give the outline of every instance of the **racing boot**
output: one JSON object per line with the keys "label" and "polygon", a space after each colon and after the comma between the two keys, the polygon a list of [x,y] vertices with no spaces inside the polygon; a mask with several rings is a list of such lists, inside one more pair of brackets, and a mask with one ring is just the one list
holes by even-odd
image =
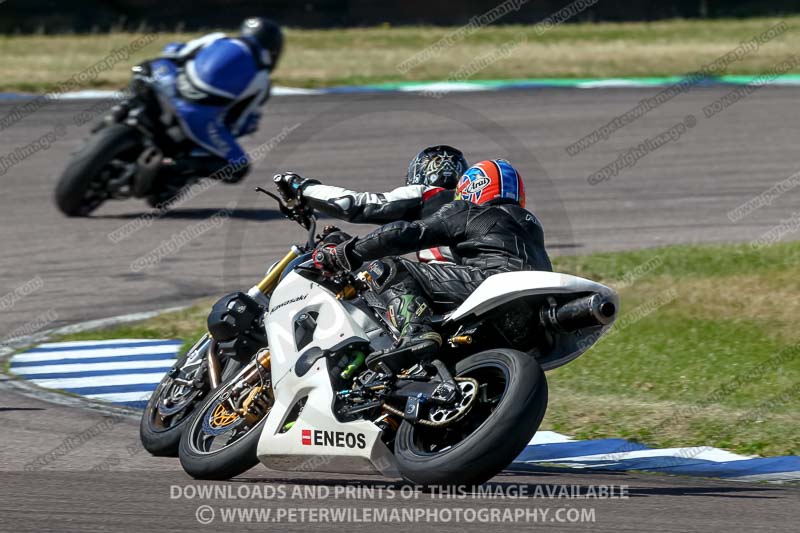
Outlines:
{"label": "racing boot", "polygon": [[442,336],[435,331],[431,324],[431,318],[432,312],[425,298],[419,295],[406,293],[392,298],[387,305],[387,316],[390,322],[400,333],[400,337],[391,348],[370,354],[366,360],[367,367],[376,371],[388,370],[395,374],[420,362],[434,355],[442,345]]}

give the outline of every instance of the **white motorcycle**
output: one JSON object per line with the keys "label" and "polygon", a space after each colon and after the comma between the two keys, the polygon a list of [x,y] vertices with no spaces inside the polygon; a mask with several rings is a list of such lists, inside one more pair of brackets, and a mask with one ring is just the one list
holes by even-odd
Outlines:
{"label": "white motorcycle", "polygon": [[[458,309],[437,319],[437,330],[448,340],[434,360],[408,368],[396,376],[364,368],[365,354],[391,346],[398,334],[368,303],[373,297],[363,273],[325,277],[310,261],[312,244],[321,240],[310,238],[307,246],[293,248],[269,275],[280,277],[262,321],[269,344],[245,368],[213,391],[191,419],[181,439],[179,453],[182,466],[193,478],[227,479],[241,474],[261,461],[268,468],[281,471],[356,473],[377,473],[423,485],[481,484],[508,466],[534,436],[546,411],[548,395],[544,371],[557,368],[578,357],[610,328],[617,315],[619,300],[614,290],[599,283],[566,274],[530,271],[498,274],[488,278]],[[313,237],[315,229],[314,215],[284,194],[282,200],[272,194],[288,217],[301,222]]]}

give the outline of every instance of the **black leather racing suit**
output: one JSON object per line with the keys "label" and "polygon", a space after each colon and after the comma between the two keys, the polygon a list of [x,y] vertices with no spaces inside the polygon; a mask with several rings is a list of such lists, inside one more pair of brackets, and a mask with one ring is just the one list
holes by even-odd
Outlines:
{"label": "black leather racing suit", "polygon": [[[458,306],[489,276],[502,272],[525,270],[552,271],[552,265],[545,249],[543,230],[537,218],[512,200],[498,199],[483,205],[457,200],[446,204],[431,215],[415,222],[401,221],[390,223],[356,240],[351,251],[364,261],[403,254],[435,246],[449,246],[456,264],[438,263],[422,264],[398,258],[389,260],[388,272],[377,273],[385,279],[379,283],[379,291],[389,289],[389,299],[416,292],[414,285],[418,284],[421,291],[440,312],[448,311]],[[405,271],[416,283],[411,283],[402,275]]]}
{"label": "black leather racing suit", "polygon": [[[418,220],[432,215],[445,204],[454,200],[455,191],[442,188],[423,185],[406,185],[385,193],[358,192],[340,187],[311,183],[302,189],[302,201],[317,211],[347,221],[357,223],[384,224],[398,220],[411,221]],[[420,261],[454,261],[451,252],[445,247],[433,247],[416,251]]]}

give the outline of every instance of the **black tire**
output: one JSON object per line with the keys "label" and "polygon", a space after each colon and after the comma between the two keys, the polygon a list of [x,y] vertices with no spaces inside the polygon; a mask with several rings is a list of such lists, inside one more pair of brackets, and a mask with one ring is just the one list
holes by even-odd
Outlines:
{"label": "black tire", "polygon": [[[535,358],[528,354],[508,349],[495,349],[478,353],[458,362],[455,369],[457,376],[470,375],[479,371],[505,375],[506,380],[501,399],[494,409],[486,408],[489,413],[480,425],[459,442],[438,452],[425,450],[425,432],[430,430],[403,421],[396,435],[394,451],[401,475],[410,482],[421,485],[477,485],[490,479],[510,464],[526,446],[539,427],[546,411],[548,394],[546,378]],[[476,407],[473,407],[464,420],[455,424],[466,424]],[[428,439],[438,434],[434,431],[427,434]]]}
{"label": "black tire", "polygon": [[113,160],[126,153],[132,153],[141,148],[142,144],[141,134],[133,128],[120,124],[113,124],[94,133],[80,149],[75,153],[58,180],[55,191],[55,203],[63,214],[70,217],[87,216],[102,204],[102,199],[87,199],[87,191],[102,169]]}
{"label": "black tire", "polygon": [[[150,398],[145,408],[140,421],[140,439],[143,446],[148,452],[155,456],[178,457],[180,440],[188,421],[192,418],[194,410],[190,410],[176,423],[167,428],[159,427],[157,420],[157,404],[164,387],[171,385],[171,380],[166,374]],[[234,359],[230,359],[226,362],[222,375],[223,383],[238,372],[243,365]],[[176,366],[183,364],[185,353],[176,364]],[[202,402],[198,399],[194,405],[195,410]],[[207,383],[204,393],[210,388]]]}
{"label": "black tire", "polygon": [[179,454],[181,464],[186,473],[196,479],[209,480],[226,480],[240,475],[258,464],[257,447],[262,430],[268,416],[264,416],[260,421],[243,436],[228,446],[211,452],[200,452],[193,446],[192,441],[204,419],[207,411],[213,407],[220,395],[224,393],[226,386],[221,386],[207,398],[197,410],[180,439]]}

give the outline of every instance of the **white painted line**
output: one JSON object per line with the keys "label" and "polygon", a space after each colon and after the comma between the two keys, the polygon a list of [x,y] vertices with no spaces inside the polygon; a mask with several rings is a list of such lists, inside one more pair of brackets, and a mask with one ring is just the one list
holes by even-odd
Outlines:
{"label": "white painted line", "polygon": [[[158,360],[132,361],[75,364],[45,365],[44,366],[26,367],[17,368],[11,367],[11,371],[17,375],[26,376],[34,376],[42,374],[57,373],[71,373],[80,374],[85,372],[113,370],[130,370],[135,369],[158,368],[166,370],[172,367],[176,359],[160,359]],[[102,380],[106,376],[95,376],[95,379]]]}
{"label": "white painted line", "polygon": [[671,457],[719,462],[735,461],[751,459],[755,457],[739,455],[716,448],[694,447],[679,448],[652,449],[614,453],[607,453],[579,456],[568,456],[532,462],[541,462],[556,463],[564,461],[574,462],[579,461],[603,461],[608,464],[613,464],[618,461],[632,459],[658,457]]}
{"label": "white painted line", "polygon": [[[510,85],[463,82],[451,82],[444,81],[440,82],[401,85],[392,89],[383,89],[369,86],[336,87],[317,89],[310,89],[294,87],[274,86],[271,92],[273,96],[322,95],[334,93],[343,94],[353,94],[361,92],[366,89],[371,92],[452,92],[491,91],[515,86],[513,81]],[[656,88],[670,86],[675,82],[646,82],[635,79],[600,79],[581,82],[577,82],[573,85],[552,85],[537,79],[519,80],[520,81],[551,88],[605,89],[624,88]],[[55,94],[49,97],[58,100],[102,99],[120,98],[120,92],[113,90],[85,90]],[[800,79],[778,79],[761,82],[761,85],[775,85],[796,86],[800,85]],[[720,83],[740,86],[747,84],[738,82],[734,83],[724,81]],[[21,95],[35,98],[37,95]]]}
{"label": "white painted line", "polygon": [[403,92],[459,92],[482,91],[493,90],[493,87],[479,84],[461,83],[437,82],[439,83],[432,83],[402,86],[398,88],[398,91]]}
{"label": "white painted line", "polygon": [[586,82],[580,82],[576,84],[576,87],[581,88],[625,88],[632,87],[636,88],[641,87],[650,87],[654,85],[644,83],[636,80],[614,79],[609,79],[605,80],[601,80]]}
{"label": "white painted line", "polygon": [[93,394],[85,395],[85,397],[96,400],[112,402],[125,402],[148,401],[152,393],[150,392],[142,393],[144,392],[124,392],[122,393],[111,393]]}
{"label": "white painted line", "polygon": [[38,344],[36,348],[42,348],[75,347],[87,347],[99,345],[111,345],[125,343],[125,344],[144,343],[153,343],[155,339],[113,339],[111,340],[100,340],[78,341],[67,341],[47,343]]}
{"label": "white painted line", "polygon": [[272,89],[271,94],[279,96],[302,95],[311,95],[322,94],[322,91],[317,89],[307,89],[291,87],[283,87],[277,86]]}
{"label": "white painted line", "polygon": [[[13,339],[0,348],[0,362],[11,355],[16,349],[49,340],[55,335],[60,335],[88,331],[94,329],[148,319],[162,314],[186,309],[189,305],[185,305],[152,311],[132,313],[101,319],[92,320],[40,331]],[[84,409],[105,414],[113,413],[135,420],[141,419],[141,414],[133,411],[129,408],[106,403],[94,402],[84,397],[75,397],[45,390],[33,385],[29,380],[21,379],[0,380],[0,390],[12,390],[17,394],[58,405]]]}
{"label": "white painted line", "polygon": [[90,99],[102,99],[106,98],[119,97],[119,91],[107,90],[82,90],[72,92],[56,93],[51,95],[50,98],[56,100]]}
{"label": "white painted line", "polygon": [[[82,90],[80,91],[58,93],[51,95],[51,98],[57,100],[72,100],[120,98],[121,92],[113,90]],[[272,88],[271,94],[280,96],[295,95],[308,95],[321,94],[321,91],[317,89],[311,89],[277,86]],[[37,95],[31,95],[32,98]]]}
{"label": "white painted line", "polygon": [[52,351],[34,352],[18,354],[12,357],[11,364],[25,362],[43,362],[62,359],[80,359],[96,357],[109,357],[139,355],[166,353],[177,353],[181,346],[179,345],[156,345],[152,346],[132,347],[126,348],[88,349],[79,349],[63,351]]}
{"label": "white painted line", "polygon": [[164,376],[164,372],[135,374],[75,378],[41,379],[32,379],[31,382],[41,387],[59,389],[72,389],[88,387],[107,386],[159,383]]}

